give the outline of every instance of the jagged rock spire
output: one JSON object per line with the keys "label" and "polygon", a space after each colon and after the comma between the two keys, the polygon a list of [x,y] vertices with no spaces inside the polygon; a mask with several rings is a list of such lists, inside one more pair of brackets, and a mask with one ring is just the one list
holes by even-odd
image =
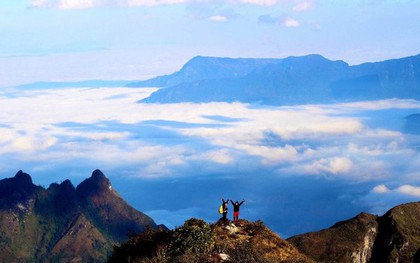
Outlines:
{"label": "jagged rock spire", "polygon": [[103,172],[98,169],[97,169],[92,172],[92,176],[81,183],[76,188],[79,193],[79,195],[83,196],[87,196],[92,194],[96,194],[110,189],[110,185],[111,185],[109,180],[103,173]]}
{"label": "jagged rock spire", "polygon": [[18,181],[18,183],[26,185],[32,185],[32,179],[30,175],[26,173],[25,173],[21,170],[19,170],[15,176],[14,179]]}

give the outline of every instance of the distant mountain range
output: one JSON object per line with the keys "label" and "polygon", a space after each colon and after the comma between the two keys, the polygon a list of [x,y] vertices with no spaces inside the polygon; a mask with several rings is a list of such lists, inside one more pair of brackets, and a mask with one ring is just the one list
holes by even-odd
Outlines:
{"label": "distant mountain range", "polygon": [[185,64],[179,72],[143,81],[128,83],[128,87],[163,87],[147,98],[140,102],[149,103],[208,102],[212,101],[258,103],[272,105],[342,102],[393,98],[410,99],[420,99],[420,55],[397,59],[351,66],[342,61],[331,61],[319,55],[309,55],[300,57],[290,57],[282,59],[240,59],[209,57],[195,57]]}
{"label": "distant mountain range", "polygon": [[30,176],[20,170],[13,178],[0,180],[0,262],[104,262],[112,251],[113,246],[128,239],[128,234],[141,232],[148,226],[156,228],[155,222],[148,216],[136,210],[125,202],[112,187],[109,181],[100,170],[95,170],[90,178],[86,179],[75,188],[69,180],[64,180],[61,184],[53,183],[47,189],[33,184]]}

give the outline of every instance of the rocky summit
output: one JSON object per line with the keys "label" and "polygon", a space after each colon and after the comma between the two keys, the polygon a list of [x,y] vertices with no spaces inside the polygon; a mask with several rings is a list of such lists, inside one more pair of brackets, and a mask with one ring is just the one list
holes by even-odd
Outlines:
{"label": "rocky summit", "polygon": [[148,216],[136,210],[124,201],[116,191],[112,189],[110,182],[101,171],[95,170],[90,178],[86,179],[75,188],[70,181],[66,180],[59,184],[53,183],[47,189],[33,184],[30,175],[20,171],[12,178],[0,180],[0,262],[105,262],[114,246],[128,239],[128,233],[142,232],[146,227],[157,228],[155,222]]}
{"label": "rocky summit", "polygon": [[262,262],[266,263],[285,262],[299,262],[303,263],[315,262],[300,252],[292,245],[280,237],[264,225],[261,221],[251,222],[244,220],[239,220],[234,222],[226,221],[220,221],[210,224],[200,219],[193,218],[188,220],[181,226],[171,231],[159,230],[150,230],[136,236],[131,237],[129,241],[121,246],[116,248],[108,263],[131,262],[187,263],[248,262]]}

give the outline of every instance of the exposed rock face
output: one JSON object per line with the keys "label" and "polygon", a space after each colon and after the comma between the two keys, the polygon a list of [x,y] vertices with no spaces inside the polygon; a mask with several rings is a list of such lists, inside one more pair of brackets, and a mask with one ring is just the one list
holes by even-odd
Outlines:
{"label": "exposed rock face", "polygon": [[379,227],[379,232],[378,237],[373,248],[374,252],[371,262],[419,262],[420,248],[420,202],[416,202],[397,206],[378,219]]}
{"label": "exposed rock face", "polygon": [[420,202],[415,202],[398,206],[390,210],[384,215],[380,217],[364,213],[344,222],[340,222],[328,229],[296,236],[287,240],[293,244],[303,253],[318,262],[353,262],[357,263],[366,262],[420,262]]}
{"label": "exposed rock face", "polygon": [[109,179],[99,170],[95,170],[91,176],[75,188],[69,180],[65,180],[60,184],[54,183],[47,189],[34,185],[30,176],[20,171],[12,178],[0,180],[0,262],[104,262],[112,250],[112,246],[127,239],[130,232],[138,232],[144,230],[146,226],[157,227],[151,218],[128,205],[111,187]]}
{"label": "exposed rock face", "polygon": [[288,239],[288,241],[295,245],[301,252],[307,255],[316,261],[323,262],[357,262],[364,263],[368,262],[371,256],[373,244],[377,234],[378,225],[376,221],[377,217],[366,213],[362,213],[349,220],[337,223],[335,225],[328,229],[306,234],[296,236]]}

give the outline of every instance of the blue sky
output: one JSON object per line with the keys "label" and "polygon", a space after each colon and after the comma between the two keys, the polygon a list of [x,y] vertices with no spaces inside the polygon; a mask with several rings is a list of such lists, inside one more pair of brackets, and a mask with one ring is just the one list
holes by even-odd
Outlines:
{"label": "blue sky", "polygon": [[103,78],[142,79],[174,71],[192,57],[198,55],[237,57],[272,57],[279,58],[295,55],[303,55],[317,53],[334,60],[343,60],[351,64],[388,59],[418,54],[420,23],[418,19],[419,1],[363,1],[245,0],[215,1],[183,0],[50,0],[14,1],[0,0],[0,31],[2,35],[0,46],[1,87],[47,79],[64,80]]}
{"label": "blue sky", "polygon": [[297,105],[292,107],[258,106],[239,103],[214,103],[142,104],[136,102],[157,89],[70,87],[55,89],[22,89],[17,85],[39,81],[70,81],[94,79],[137,80],[174,72],[193,56],[258,57],[279,58],[317,53],[333,60],[342,60],[354,64],[420,54],[420,1],[359,1],[235,0],[224,1],[162,0],[52,0],[15,1],[0,0],[0,178],[11,177],[20,169],[32,175],[35,183],[45,186],[69,178],[76,185],[89,176],[93,170],[99,168],[111,179],[115,189],[135,207],[148,213],[158,222],[174,227],[190,217],[200,217],[212,222],[218,219],[217,210],[221,197],[247,200],[241,212],[243,217],[252,220],[261,219],[284,237],[329,226],[363,211],[380,214],[395,205],[420,199],[420,137],[405,130],[405,116],[420,112],[420,103],[414,100],[395,100],[325,105]]}

